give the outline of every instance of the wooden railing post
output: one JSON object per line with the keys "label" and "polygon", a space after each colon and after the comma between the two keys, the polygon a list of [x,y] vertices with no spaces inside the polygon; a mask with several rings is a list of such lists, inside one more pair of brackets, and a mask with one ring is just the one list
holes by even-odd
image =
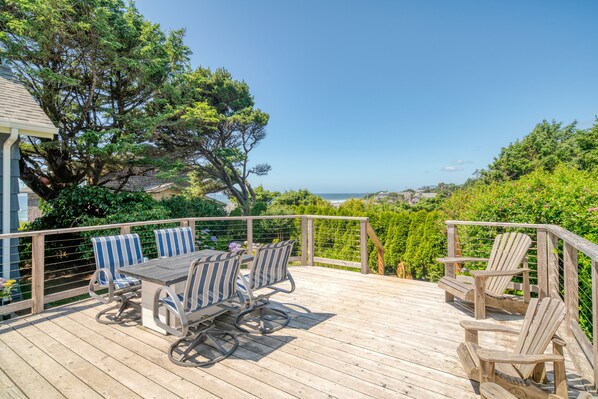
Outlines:
{"label": "wooden railing post", "polygon": [[367,225],[367,233],[370,239],[374,244],[377,249],[377,258],[378,274],[384,275],[385,264],[384,261],[384,248],[382,244],[368,220]]}
{"label": "wooden railing post", "polygon": [[308,245],[308,237],[307,218],[305,217],[301,217],[301,265],[303,266],[307,265]]}
{"label": "wooden railing post", "polygon": [[196,233],[195,226],[195,220],[188,220],[187,222],[188,226],[186,226],[191,228],[192,237],[195,242]]}
{"label": "wooden railing post", "polygon": [[547,272],[548,280],[548,288],[547,295],[554,298],[560,298],[559,275],[560,274],[559,270],[558,243],[558,237],[550,232],[548,234],[547,246],[548,264]]}
{"label": "wooden railing post", "polygon": [[130,226],[122,226],[120,229],[120,234],[123,235],[130,234],[130,230],[131,230]]}
{"label": "wooden railing post", "polygon": [[593,346],[594,376],[594,387],[597,388],[598,386],[598,317],[598,261],[592,260],[591,271],[592,293],[592,328]]}
{"label": "wooden railing post", "polygon": [[44,308],[44,269],[45,235],[32,235],[32,283],[31,287],[32,305],[32,313],[34,314],[42,312]]}
{"label": "wooden railing post", "polygon": [[579,323],[579,317],[578,268],[578,250],[568,243],[564,243],[564,288],[565,292],[564,295],[566,307],[566,330],[569,335],[572,335],[572,322]]}
{"label": "wooden railing post", "polygon": [[[453,224],[447,224],[447,253],[448,257],[454,257],[456,254],[456,226]],[[452,263],[447,263],[445,266],[445,276],[450,277],[455,277],[455,265]],[[445,291],[445,302],[454,302],[454,296],[447,291]]]}
{"label": "wooden railing post", "polygon": [[368,221],[363,219],[360,223],[360,255],[361,269],[361,273],[366,274],[369,272],[368,256],[367,241],[368,237],[367,232],[367,227]]}
{"label": "wooden railing post", "polygon": [[538,294],[539,298],[543,298],[548,296],[548,254],[547,233],[546,229],[537,228],[537,274]]}
{"label": "wooden railing post", "polygon": [[309,266],[313,266],[314,264],[314,219],[309,217],[307,217],[307,246],[308,258],[307,265]]}
{"label": "wooden railing post", "polygon": [[253,219],[249,218],[246,220],[247,224],[247,252],[250,256],[253,252]]}

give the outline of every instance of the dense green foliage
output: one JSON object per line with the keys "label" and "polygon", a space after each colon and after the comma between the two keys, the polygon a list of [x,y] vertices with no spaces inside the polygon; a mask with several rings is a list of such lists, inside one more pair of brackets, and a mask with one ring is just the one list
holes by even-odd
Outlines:
{"label": "dense green foliage", "polygon": [[[449,217],[465,220],[494,221],[524,223],[539,223],[556,224],[593,242],[598,243],[598,180],[593,173],[561,164],[550,171],[540,168],[514,181],[507,181],[490,184],[478,184],[456,193],[444,204]],[[493,235],[499,232],[493,229],[474,227],[467,228],[461,227],[459,233],[464,253],[473,256],[487,256]],[[591,287],[591,266],[588,258],[580,254],[579,259],[580,322],[585,331],[592,331],[589,322],[592,318]],[[562,246],[557,249],[557,256],[563,257]],[[535,260],[533,252],[529,257],[534,268]],[[534,234],[529,230],[524,232]]]}
{"label": "dense green foliage", "polygon": [[192,165],[192,189],[195,195],[203,195],[216,192],[223,192],[237,201],[242,212],[248,216],[256,202],[257,195],[249,181],[251,175],[266,175],[271,167],[265,163],[249,167],[249,154],[266,136],[266,126],[270,116],[263,111],[254,108],[254,101],[245,82],[234,80],[229,72],[223,69],[219,69],[213,72],[205,68],[199,68],[178,76],[167,85],[154,102],[152,110],[161,120],[155,131],[155,142],[186,165]]}
{"label": "dense green foliage", "polygon": [[181,196],[174,196],[158,201],[154,200],[149,194],[141,193],[116,192],[102,187],[92,186],[84,186],[60,191],[57,197],[41,205],[43,216],[24,226],[24,230],[40,230],[142,221],[199,216],[222,216],[226,214],[222,206],[210,199],[196,198],[188,198]]}
{"label": "dense green foliage", "polygon": [[502,149],[497,158],[489,165],[487,169],[480,172],[480,180],[487,184],[509,180],[516,180],[536,170],[553,171],[558,165],[564,165],[571,168],[592,171],[598,164],[598,123],[590,129],[576,129],[575,122],[565,126],[561,123],[544,121],[535,126],[533,130],[521,140],[517,141]]}
{"label": "dense green foliage", "polygon": [[[433,260],[444,253],[446,244],[442,223],[444,219],[441,211],[405,210],[403,204],[393,208],[385,204],[376,204],[359,200],[349,200],[336,208],[328,202],[306,190],[284,192],[270,201],[264,215],[289,215],[304,214],[342,216],[367,216],[385,248],[385,258],[386,272],[395,273],[399,264],[406,270],[406,277],[422,279],[438,279],[443,268]],[[315,220],[314,246],[317,256],[355,262],[360,261],[359,244],[359,222],[340,220]],[[258,222],[258,230],[254,233],[255,237],[281,239],[290,237],[298,239],[300,235],[300,227],[297,221],[286,219],[266,220]],[[377,249],[369,242],[369,265],[373,271],[377,271]]]}
{"label": "dense green foliage", "polygon": [[238,201],[244,214],[249,214],[256,201],[256,195],[249,181],[250,175],[266,175],[271,167],[266,164],[249,165],[249,154],[265,137],[269,114],[256,109],[247,84],[233,79],[230,73],[221,68],[214,72],[204,68],[191,69],[189,63],[190,50],[183,44],[184,30],[177,30],[167,33],[158,25],[146,20],[132,3],[121,0],[8,0],[0,2],[0,63],[6,61],[60,131],[56,140],[27,137],[21,143],[21,179],[40,197],[47,200],[57,197],[61,190],[75,187],[84,182],[89,186],[109,185],[121,191],[130,177],[158,171],[160,176],[175,178],[192,171],[192,185],[197,195],[223,191]]}
{"label": "dense green foliage", "polygon": [[561,165],[551,171],[537,170],[515,181],[500,182],[490,185],[478,184],[454,194],[445,204],[445,208],[451,217],[457,217],[467,220],[498,221],[504,222],[556,224],[585,237],[598,242],[598,213],[596,209],[598,202],[598,181],[592,172],[578,170]]}
{"label": "dense green foliage", "polygon": [[[117,192],[101,187],[93,186],[83,186],[63,190],[54,198],[42,204],[43,216],[31,223],[23,226],[23,230],[42,230],[156,220],[196,216],[224,216],[225,212],[222,206],[210,199],[190,198],[175,196],[159,201],[154,200],[149,194]],[[96,236],[119,234],[119,228],[76,233],[63,233],[57,236],[46,235],[45,251],[47,260],[46,270],[52,277],[51,279],[55,285],[62,277],[68,281],[77,273],[88,274],[92,263],[93,254],[89,238]],[[153,231],[157,225],[133,227],[130,232],[139,234],[142,242],[144,255],[148,257],[157,257]],[[25,266],[31,257],[31,239],[20,239],[20,258]],[[197,235],[201,240],[209,242],[212,234]],[[158,227],[175,227],[177,224],[163,224]],[[221,249],[226,248],[227,243],[220,245]]]}
{"label": "dense green foliage", "polygon": [[48,199],[56,197],[61,189],[77,186],[84,181],[89,185],[101,185],[111,180],[122,179],[156,167],[156,149],[147,143],[153,124],[152,118],[145,112],[145,108],[170,78],[184,69],[190,52],[182,43],[183,31],[164,32],[159,26],[146,20],[133,5],[120,0],[93,0],[85,1],[63,0],[7,0],[0,3],[0,57],[10,65],[21,81],[60,130],[56,140],[40,139],[29,137],[21,142],[21,179],[42,198]]}
{"label": "dense green foliage", "polygon": [[165,198],[158,201],[158,205],[166,209],[170,218],[183,218],[194,217],[217,216],[226,216],[226,213],[222,205],[215,201],[208,198],[188,197],[180,195]]}
{"label": "dense green foliage", "polygon": [[105,188],[84,186],[60,191],[57,197],[47,202],[42,202],[41,207],[43,216],[26,226],[25,230],[41,230],[57,228],[64,228],[113,223],[168,218],[168,213],[165,208],[157,206],[156,202],[146,193],[116,193]]}

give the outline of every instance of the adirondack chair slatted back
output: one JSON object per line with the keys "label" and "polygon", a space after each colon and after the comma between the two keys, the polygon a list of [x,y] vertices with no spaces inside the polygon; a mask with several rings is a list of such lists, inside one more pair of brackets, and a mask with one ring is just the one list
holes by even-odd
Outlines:
{"label": "adirondack chair slatted back", "polygon": [[[518,340],[515,351],[516,354],[528,354],[530,355],[541,354],[545,351],[560,325],[565,316],[566,311],[564,303],[559,299],[547,297],[541,300],[534,298],[530,302]],[[514,365],[521,375],[522,378],[527,378],[531,376],[535,365]]]}
{"label": "adirondack chair slatted back", "polygon": [[173,228],[154,230],[159,257],[169,257],[195,252],[193,232],[190,227],[182,227],[180,228]]}
{"label": "adirondack chair slatted back", "polygon": [[257,250],[254,261],[251,267],[250,276],[250,285],[251,289],[260,289],[283,281],[287,279],[287,266],[292,250],[294,244],[294,240],[290,240],[271,244],[264,245]]}
{"label": "adirondack chair slatted back", "polygon": [[236,282],[241,262],[241,258],[242,252],[232,252],[202,258],[198,259],[191,263],[184,293],[184,299],[183,304],[185,312],[190,312],[225,301],[229,300],[237,295],[237,286]]}
{"label": "adirondack chair slatted back", "polygon": [[[527,235],[520,233],[506,233],[497,236],[494,242],[487,268],[490,271],[507,271],[516,269],[521,265],[531,245],[531,238]],[[488,277],[486,284],[486,291],[500,295],[503,294],[512,278],[512,276],[502,276],[500,277]]]}
{"label": "adirondack chair slatted back", "polygon": [[[114,279],[126,278],[126,276],[116,273],[117,268],[143,263],[144,260],[139,236],[136,234],[121,235],[100,237],[95,237],[91,239],[93,245],[96,268],[100,269],[104,268],[109,269]],[[99,274],[100,283],[104,284],[107,283],[103,274]]]}

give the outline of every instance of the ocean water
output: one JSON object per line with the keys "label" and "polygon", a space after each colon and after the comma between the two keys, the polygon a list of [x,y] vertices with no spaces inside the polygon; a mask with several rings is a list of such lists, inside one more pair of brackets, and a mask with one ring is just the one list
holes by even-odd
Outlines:
{"label": "ocean water", "polygon": [[345,202],[350,199],[359,199],[364,197],[367,193],[313,193],[318,196],[319,196],[325,200],[329,201],[336,204]]}
{"label": "ocean water", "polygon": [[[363,198],[367,193],[313,193],[318,196],[319,196],[325,200],[329,201],[334,204],[340,204],[350,199],[356,199]],[[230,202],[228,198],[224,194],[220,193],[210,194],[209,196],[222,202],[226,203]]]}

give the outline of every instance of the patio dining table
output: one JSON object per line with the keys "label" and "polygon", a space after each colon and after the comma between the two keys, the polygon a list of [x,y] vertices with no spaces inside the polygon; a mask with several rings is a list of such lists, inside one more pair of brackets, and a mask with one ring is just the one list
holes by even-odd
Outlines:
{"label": "patio dining table", "polygon": [[[189,268],[192,261],[204,257],[225,253],[224,251],[210,250],[201,250],[173,257],[152,259],[144,263],[132,266],[123,267],[118,269],[119,273],[141,280],[141,314],[143,326],[164,334],[167,334],[165,330],[156,325],[153,319],[153,300],[156,290],[162,286],[168,286],[178,293],[183,292],[188,275]],[[248,255],[243,255],[242,262],[244,264],[251,262],[254,256]],[[160,317],[164,322],[167,318],[166,311]]]}

